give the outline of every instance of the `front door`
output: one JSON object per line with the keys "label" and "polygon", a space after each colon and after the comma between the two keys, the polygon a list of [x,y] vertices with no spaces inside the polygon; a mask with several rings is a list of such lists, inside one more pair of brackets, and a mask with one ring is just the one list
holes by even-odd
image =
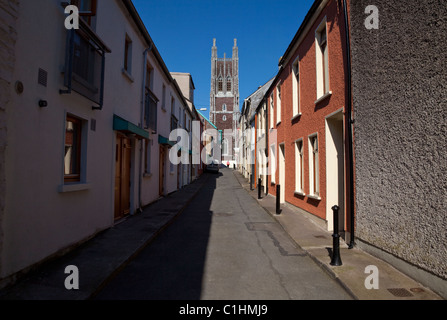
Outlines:
{"label": "front door", "polygon": [[130,190],[131,178],[130,180],[131,172],[131,140],[124,135],[118,134],[116,141],[116,161],[115,184],[115,220],[121,219],[130,213]]}

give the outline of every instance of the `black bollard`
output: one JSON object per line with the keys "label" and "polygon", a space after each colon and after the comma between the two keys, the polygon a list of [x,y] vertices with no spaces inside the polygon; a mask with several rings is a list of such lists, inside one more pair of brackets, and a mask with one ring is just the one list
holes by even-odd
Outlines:
{"label": "black bollard", "polygon": [[253,189],[253,176],[251,173],[250,178],[250,191],[254,190]]}
{"label": "black bollard", "polygon": [[334,224],[333,245],[333,252],[332,259],[330,264],[333,266],[340,266],[343,264],[342,263],[340,255],[340,245],[339,224],[339,206],[336,205],[332,207],[332,208],[334,215],[333,214]]}
{"label": "black bollard", "polygon": [[259,199],[263,198],[261,196],[261,178],[259,178],[258,181],[258,199]]}
{"label": "black bollard", "polygon": [[278,216],[281,212],[280,205],[280,185],[277,185],[276,188],[276,213]]}

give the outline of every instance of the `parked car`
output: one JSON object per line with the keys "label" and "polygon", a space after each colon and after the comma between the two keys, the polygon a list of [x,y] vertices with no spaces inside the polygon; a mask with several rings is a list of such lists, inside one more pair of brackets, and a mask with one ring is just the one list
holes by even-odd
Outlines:
{"label": "parked car", "polygon": [[207,165],[207,171],[209,172],[218,173],[219,171],[219,164],[217,160],[213,160],[210,164]]}

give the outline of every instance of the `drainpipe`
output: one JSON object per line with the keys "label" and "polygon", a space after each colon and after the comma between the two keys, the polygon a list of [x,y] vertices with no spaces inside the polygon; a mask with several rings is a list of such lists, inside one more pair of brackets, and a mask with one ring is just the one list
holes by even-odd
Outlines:
{"label": "drainpipe", "polygon": [[[147,71],[147,59],[148,53],[153,49],[153,45],[151,42],[150,45],[143,53],[143,71],[142,88],[141,99],[140,122],[140,128],[144,128],[144,117],[145,95],[145,86]],[[140,152],[139,171],[138,175],[139,177],[139,181],[138,200],[139,206],[138,210],[140,213],[143,211],[142,206],[141,193],[142,195],[142,163],[144,159],[143,151],[143,147],[144,139],[140,139]]]}
{"label": "drainpipe", "polygon": [[353,249],[355,245],[354,237],[355,227],[354,228],[355,219],[354,214],[355,216],[354,185],[354,171],[353,164],[354,166],[353,155],[353,136],[352,129],[354,122],[352,118],[352,94],[351,63],[350,30],[349,26],[347,4],[346,0],[343,0],[344,11],[345,29],[346,46],[347,56],[347,106],[346,115],[348,123],[348,148],[349,170],[349,182],[350,188],[349,192],[350,196],[350,238],[349,249]]}

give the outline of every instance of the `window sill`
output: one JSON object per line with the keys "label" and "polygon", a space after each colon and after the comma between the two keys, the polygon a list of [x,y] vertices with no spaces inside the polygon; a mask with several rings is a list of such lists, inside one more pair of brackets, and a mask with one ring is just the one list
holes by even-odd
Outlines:
{"label": "window sill", "polygon": [[291,118],[291,121],[293,121],[298,118],[301,117],[302,113],[299,113],[297,114]]}
{"label": "window sill", "polygon": [[326,99],[332,95],[332,91],[329,91],[315,101],[315,105],[321,102]]}
{"label": "window sill", "polygon": [[135,81],[131,74],[126,70],[123,68],[122,70],[122,74],[131,82],[133,83]]}
{"label": "window sill", "polygon": [[321,199],[319,196],[315,195],[313,195],[309,194],[308,197],[308,198],[320,201]]}
{"label": "window sill", "polygon": [[90,183],[75,183],[71,184],[66,184],[60,185],[58,189],[59,193],[64,193],[82,191],[89,190],[91,187]]}
{"label": "window sill", "polygon": [[294,191],[294,194],[298,196],[303,196],[303,197],[307,195],[303,192],[301,191]]}

